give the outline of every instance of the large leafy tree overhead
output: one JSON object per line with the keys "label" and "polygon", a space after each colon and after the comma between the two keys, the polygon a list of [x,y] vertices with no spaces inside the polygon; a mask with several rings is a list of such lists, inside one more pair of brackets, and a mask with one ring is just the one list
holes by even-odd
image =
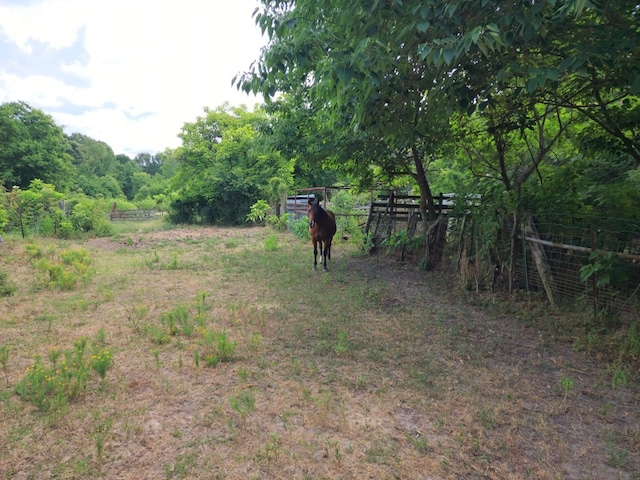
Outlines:
{"label": "large leafy tree overhead", "polygon": [[536,73],[529,78],[527,89],[537,86],[543,92],[545,103],[562,106],[579,112],[598,126],[601,131],[595,135],[607,136],[617,152],[623,152],[632,158],[636,168],[640,166],[640,57],[640,4],[634,0],[608,0],[593,3],[592,8],[587,9],[567,26],[559,25],[547,34],[545,46],[550,50],[543,61],[531,53],[532,65],[529,69]]}
{"label": "large leafy tree overhead", "polygon": [[261,109],[251,113],[244,107],[230,107],[226,105],[213,110],[205,108],[204,115],[192,123],[186,123],[179,134],[183,145],[177,149],[176,155],[180,161],[177,173],[173,178],[175,195],[172,205],[172,217],[179,222],[218,224],[243,224],[252,204],[258,200],[270,196],[270,185],[291,184],[291,163],[282,161],[279,155],[263,145],[256,134],[267,121],[266,114]]}
{"label": "large leafy tree overhead", "polygon": [[[636,105],[640,87],[639,12],[635,1],[558,0],[511,2],[492,0],[358,0],[347,2],[336,0],[264,0],[255,20],[272,41],[250,70],[235,80],[246,91],[261,92],[268,100],[278,92],[290,92],[307,88],[309,100],[334,128],[365,129],[373,142],[382,137],[397,153],[394,160],[384,159],[386,170],[409,173],[417,181],[423,196],[429,196],[429,186],[421,172],[442,145],[438,143],[447,133],[448,116],[457,110],[466,114],[496,106],[497,97],[502,97],[503,109],[511,107],[504,91],[520,101],[512,106],[521,110],[519,122],[510,123],[515,132],[539,121],[539,112],[526,111],[529,101],[546,103],[545,115],[556,115],[552,108],[567,107],[587,116],[616,138],[629,154],[637,158]],[[404,164],[408,155],[414,165]]]}
{"label": "large leafy tree overhead", "polygon": [[292,159],[294,164],[294,186],[298,188],[328,186],[341,183],[354,184],[363,188],[369,188],[373,180],[374,172],[370,167],[373,159],[388,156],[389,152],[384,143],[371,141],[362,130],[355,132],[348,128],[340,129],[326,122],[324,117],[311,102],[305,98],[306,91],[299,89],[296,93],[281,96],[277,101],[269,103],[264,107],[270,116],[269,129],[261,133],[264,140],[272,149],[279,151],[284,158]]}
{"label": "large leafy tree overhead", "polygon": [[55,185],[59,190],[64,191],[72,186],[75,174],[75,169],[72,163],[72,159],[68,152],[69,145],[61,127],[59,127],[49,115],[22,102],[13,102],[0,105],[0,184],[7,188],[15,186],[26,189],[34,179],[39,179],[47,183]]}
{"label": "large leafy tree overhead", "polygon": [[[262,91],[267,97],[277,90],[298,92],[301,88],[309,91],[307,97],[319,115],[329,138],[340,139],[334,144],[343,155],[334,156],[342,167],[367,178],[374,170],[388,178],[408,174],[420,188],[423,214],[434,217],[433,199],[424,167],[433,157],[431,153],[438,148],[446,123],[424,113],[427,98],[431,98],[433,108],[440,108],[441,102],[436,101],[440,88],[433,88],[433,72],[422,67],[408,45],[392,45],[388,35],[394,29],[385,22],[394,22],[393,15],[375,17],[378,23],[369,27],[355,19],[367,19],[367,7],[361,2],[352,2],[347,6],[332,2],[263,2],[266,8],[258,17],[258,23],[273,37],[273,43],[254,70],[239,79],[240,85],[247,90]],[[364,28],[360,31],[354,29],[354,24]]]}

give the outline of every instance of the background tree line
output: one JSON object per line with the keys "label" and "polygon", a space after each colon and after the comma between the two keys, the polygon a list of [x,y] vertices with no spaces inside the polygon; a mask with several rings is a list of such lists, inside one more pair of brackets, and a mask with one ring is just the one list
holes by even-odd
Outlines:
{"label": "background tree line", "polygon": [[482,194],[482,210],[475,213],[490,238],[500,221],[495,213],[550,211],[617,216],[638,223],[640,198],[640,43],[639,6],[633,1],[546,0],[509,3],[487,0],[454,0],[444,1],[386,0],[342,2],[335,0],[263,0],[255,20],[272,41],[248,71],[234,79],[240,89],[264,93],[266,104],[252,111],[227,105],[205,109],[202,116],[184,125],[179,135],[183,145],[154,155],[142,153],[133,158],[115,154],[107,144],[78,133],[68,135],[45,113],[19,102],[0,105],[0,182],[8,192],[15,186],[25,191],[35,178],[63,193],[167,209],[175,222],[243,224],[251,205],[262,198],[275,205],[282,194],[298,187],[351,184],[363,190],[381,186],[420,194],[423,219],[435,222],[434,196],[439,192]]}
{"label": "background tree line", "polygon": [[[0,205],[0,227],[68,235],[75,230],[108,233],[108,223],[103,221],[105,213],[116,203],[119,209],[135,208],[168,210],[170,220],[181,223],[244,224],[251,206],[261,198],[277,202],[281,193],[293,185],[293,162],[281,156],[275,148],[261,140],[270,130],[270,118],[264,110],[248,111],[246,107],[221,106],[215,109],[205,108],[203,116],[190,123],[185,123],[179,135],[183,146],[155,154],[141,153],[132,159],[125,155],[116,155],[106,143],[79,133],[66,135],[49,115],[22,102],[0,104],[0,186],[4,191]],[[65,222],[64,207],[71,220],[82,215],[83,221]],[[87,221],[87,212],[80,214],[79,210],[91,210],[94,221]],[[53,227],[42,227],[52,219]]]}

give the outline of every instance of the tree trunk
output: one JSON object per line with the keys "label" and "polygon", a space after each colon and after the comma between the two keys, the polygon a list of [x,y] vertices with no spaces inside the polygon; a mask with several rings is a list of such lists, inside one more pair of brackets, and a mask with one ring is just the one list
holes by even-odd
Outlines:
{"label": "tree trunk", "polygon": [[416,148],[412,146],[412,153],[414,164],[416,169],[416,173],[415,177],[419,187],[420,195],[420,209],[423,220],[423,232],[426,233],[428,226],[428,222],[434,221],[437,217],[437,214],[433,197],[426,175],[425,169],[419,154]]}
{"label": "tree trunk", "polygon": [[426,269],[430,269],[438,265],[442,257],[442,250],[441,245],[442,234],[439,229],[443,227],[441,222],[436,223],[434,228],[430,228],[433,222],[435,222],[438,218],[434,200],[426,174],[422,160],[415,146],[411,148],[413,159],[416,170],[415,177],[419,187],[420,193],[420,209],[422,220],[422,232],[425,237],[425,253],[421,264]]}

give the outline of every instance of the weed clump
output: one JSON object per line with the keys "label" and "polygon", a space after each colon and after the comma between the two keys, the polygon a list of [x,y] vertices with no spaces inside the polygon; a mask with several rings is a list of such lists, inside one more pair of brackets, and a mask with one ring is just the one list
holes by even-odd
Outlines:
{"label": "weed clump", "polygon": [[92,260],[88,252],[83,249],[70,249],[58,251],[55,247],[51,247],[46,253],[40,245],[30,244],[25,247],[26,255],[37,269],[44,274],[43,283],[51,289],[59,288],[66,291],[73,290],[79,282],[88,282],[92,277],[95,272],[92,265]]}
{"label": "weed clump", "polygon": [[95,351],[88,359],[85,354],[88,339],[83,337],[75,342],[73,348],[62,351],[54,347],[48,353],[49,364],[45,363],[40,355],[36,356],[33,365],[27,368],[24,376],[15,388],[16,394],[42,411],[47,411],[61,412],[73,400],[85,392],[93,369],[104,382],[107,371],[113,364],[112,352],[108,349]]}
{"label": "weed clump", "polygon": [[0,297],[6,297],[14,295],[17,290],[16,284],[8,278],[8,275],[4,272],[0,271]]}

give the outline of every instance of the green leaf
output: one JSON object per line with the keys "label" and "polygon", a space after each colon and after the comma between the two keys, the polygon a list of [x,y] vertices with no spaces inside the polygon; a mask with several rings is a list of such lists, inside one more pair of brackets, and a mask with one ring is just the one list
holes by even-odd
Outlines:
{"label": "green leaf", "polygon": [[535,28],[532,24],[527,24],[526,26],[525,24],[523,31],[522,36],[525,41],[530,41],[534,36],[536,32]]}
{"label": "green leaf", "polygon": [[457,4],[453,3],[447,6],[447,13],[450,18],[454,15],[457,8]]}
{"label": "green leaf", "polygon": [[575,57],[570,57],[572,56],[565,58],[561,63],[559,67],[559,70],[563,71],[568,69],[575,61]]}
{"label": "green leaf", "polygon": [[482,31],[480,27],[476,27],[471,33],[471,38],[473,43],[476,44],[478,44],[477,43]]}
{"label": "green leaf", "polygon": [[481,51],[486,57],[489,57],[489,49],[487,45],[486,40],[485,38],[480,38],[477,44],[478,47]]}
{"label": "green leaf", "polygon": [[448,48],[443,50],[443,57],[444,61],[448,66],[451,65],[456,53],[456,50],[453,48]]}
{"label": "green leaf", "polygon": [[546,74],[547,78],[553,81],[558,81],[560,72],[557,68],[551,67],[546,70]]}
{"label": "green leaf", "polygon": [[435,49],[433,52],[433,59],[434,63],[438,64],[441,63],[441,57],[443,49],[441,48],[439,49]]}
{"label": "green leaf", "polygon": [[416,25],[417,30],[423,33],[427,31],[431,25],[429,20],[425,20],[417,24],[417,27]]}
{"label": "green leaf", "polygon": [[375,72],[369,72],[369,75],[373,84],[377,87],[379,87],[381,82],[380,79],[379,75]]}
{"label": "green leaf", "polygon": [[581,57],[580,57],[576,59],[572,66],[572,69],[574,72],[584,65],[585,61],[585,59]]}
{"label": "green leaf", "polygon": [[590,278],[594,273],[594,269],[592,264],[588,264],[581,267],[579,273],[580,282],[584,282]]}
{"label": "green leaf", "polygon": [[526,89],[529,94],[533,94],[537,88],[538,86],[538,77],[532,77],[527,80]]}
{"label": "green leaf", "polygon": [[509,31],[507,31],[505,35],[506,44],[508,45],[512,45],[514,41],[515,36],[513,32]]}
{"label": "green leaf", "polygon": [[586,0],[574,0],[574,6],[576,13],[576,17],[580,16],[586,5]]}
{"label": "green leaf", "polygon": [[424,61],[431,54],[433,47],[426,44],[420,44],[419,46],[418,44],[417,52],[421,60]]}

